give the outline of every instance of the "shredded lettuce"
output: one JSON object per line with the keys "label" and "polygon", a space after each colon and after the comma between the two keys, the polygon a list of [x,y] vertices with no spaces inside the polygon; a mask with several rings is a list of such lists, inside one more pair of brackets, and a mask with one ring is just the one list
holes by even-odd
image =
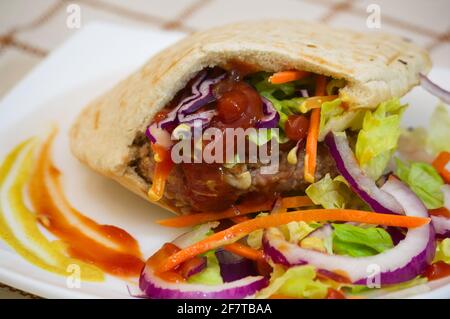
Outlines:
{"label": "shredded lettuce", "polygon": [[321,108],[320,131],[320,135],[323,136],[327,133],[331,131],[339,132],[344,130],[348,128],[355,130],[361,127],[363,111],[361,110],[351,111],[347,111],[343,104],[341,99],[337,97],[337,99],[323,103]]}
{"label": "shredded lettuce", "polygon": [[279,127],[283,129],[288,116],[295,113],[301,113],[300,108],[301,104],[304,102],[305,98],[296,96],[296,92],[301,88],[312,88],[313,82],[313,78],[307,78],[302,80],[279,84],[273,84],[268,81],[271,73],[264,72],[260,72],[251,76],[248,80],[249,83],[254,86],[260,95],[268,99],[273,105],[280,115]]}
{"label": "shredded lettuce", "polygon": [[405,107],[403,104],[402,106],[397,98],[382,103],[373,111],[365,111],[362,128],[359,132],[355,148],[355,154],[358,161],[363,170],[372,178],[376,180],[383,174],[388,163],[396,148],[400,134],[400,125],[401,115]]}
{"label": "shredded lettuce", "polygon": [[433,155],[438,153],[442,151],[450,151],[450,116],[448,111],[445,105],[439,104],[435,109],[431,117],[428,132],[427,144],[428,148],[432,153]]}
{"label": "shredded lettuce", "polygon": [[[262,246],[262,239],[264,231],[263,229],[259,229],[250,233],[247,237],[247,244],[252,248],[256,249],[260,249]],[[259,213],[256,217],[256,218],[269,215],[268,213]]]}
{"label": "shredded lettuce", "polygon": [[345,111],[344,107],[342,106],[342,102],[339,98],[332,101],[329,101],[322,104],[321,111],[320,126],[320,130],[324,130],[323,129],[330,120],[339,116],[343,114]]}
{"label": "shredded lettuce", "polygon": [[438,244],[436,248],[436,252],[434,260],[434,262],[442,261],[448,264],[450,264],[450,238],[446,238],[439,243]]}
{"label": "shredded lettuce", "polygon": [[336,132],[340,132],[346,130],[346,129],[357,130],[361,128],[364,111],[362,110],[351,111],[347,111],[344,107],[341,99],[337,98],[337,99],[323,103],[321,109],[320,127],[319,140],[323,140],[327,134],[331,131]]}
{"label": "shredded lettuce", "polygon": [[288,241],[296,244],[298,243],[312,232],[317,228],[320,227],[316,224],[311,223],[311,224],[301,221],[299,222],[291,222],[286,225],[287,231],[288,236],[286,236]]}
{"label": "shredded lettuce", "polygon": [[345,284],[341,286],[343,290],[353,295],[362,295],[370,298],[374,298],[378,296],[382,296],[383,294],[390,293],[401,290],[421,285],[427,283],[427,278],[417,277],[411,280],[397,284],[391,285],[386,285],[381,288],[370,288],[365,285],[351,285]]}
{"label": "shredded lettuce", "polygon": [[402,158],[414,161],[419,161],[430,162],[439,152],[446,151],[450,151],[450,129],[450,116],[446,106],[442,104],[438,104],[431,116],[427,130],[426,128],[420,127],[403,129],[401,135],[398,150]]}
{"label": "shredded lettuce", "polygon": [[[278,227],[284,236],[289,242],[297,244],[298,243],[316,229],[322,225],[318,223],[308,223],[301,221],[299,222],[291,222],[285,225]],[[260,229],[252,232],[247,236],[247,243],[251,248],[258,249],[262,248],[262,239],[264,230]],[[263,216],[267,216],[267,213],[261,213],[256,216],[258,217]]]}
{"label": "shredded lettuce", "polygon": [[220,268],[219,263],[216,257],[214,249],[203,254],[207,259],[207,267],[199,273],[196,274],[189,277],[187,281],[192,284],[217,285],[223,284],[223,280],[220,273]]}
{"label": "shredded lettuce", "polygon": [[441,188],[444,183],[442,179],[432,165],[420,162],[415,162],[408,164],[401,161],[400,159],[396,158],[396,168],[395,172],[398,177],[409,186],[414,193],[420,198],[428,209],[433,209],[442,207],[444,198]]}
{"label": "shredded lettuce", "polygon": [[289,140],[286,136],[284,132],[284,131],[277,129],[258,129],[254,131],[251,131],[248,137],[249,140],[258,146],[261,146],[267,143],[273,138],[279,143],[281,144],[286,142]]}
{"label": "shredded lettuce", "polygon": [[247,245],[254,249],[260,249],[262,246],[262,241],[263,233],[264,233],[262,229],[260,229],[250,233],[247,238]]}
{"label": "shredded lettuce", "polygon": [[333,251],[338,254],[343,255],[347,255],[355,257],[375,255],[393,247],[393,243],[391,237],[387,231],[382,228],[376,227],[364,228],[348,224],[332,224],[334,229],[333,236]]}
{"label": "shredded lettuce", "polygon": [[331,179],[330,174],[326,174],[322,179],[308,186],[305,192],[312,201],[317,205],[321,205],[325,208],[329,209],[338,208],[345,208],[347,203],[350,199],[350,195],[348,187],[340,178]]}
{"label": "shredded lettuce", "polygon": [[348,185],[346,180],[340,175],[332,179],[328,173],[321,180],[308,186],[308,187],[305,191],[308,196],[316,205],[320,205],[328,209],[344,208],[367,209],[367,205],[357,196],[352,192]]}
{"label": "shredded lettuce", "polygon": [[269,100],[280,115],[280,121],[279,123],[280,127],[284,129],[285,123],[287,120],[289,115],[300,112],[300,107],[303,102],[306,98],[296,97],[291,99],[285,100],[280,100],[274,97],[271,93],[267,92],[260,92],[261,95]]}
{"label": "shredded lettuce", "polygon": [[[296,96],[296,93],[301,89],[313,90],[315,85],[313,77],[282,84],[272,84],[267,80],[271,74],[266,72],[260,72],[247,79],[250,84],[254,86],[257,91],[271,102],[280,115],[279,127],[284,130],[284,127],[289,115],[303,113],[309,111],[301,107],[306,98]],[[323,103],[321,109],[320,131],[319,140],[322,141],[327,133],[331,131],[343,131],[348,128],[355,130],[361,128],[362,119],[364,112],[363,110],[347,111],[342,102],[338,97],[337,99]],[[345,86],[345,80],[333,79],[327,85],[327,95],[335,95],[339,89]]]}
{"label": "shredded lettuce", "polygon": [[428,134],[424,127],[410,128],[402,128],[397,150],[399,157],[406,160],[415,161],[419,161],[428,162],[432,160],[433,156],[429,152],[427,146],[427,142]]}
{"label": "shredded lettuce", "polygon": [[314,267],[309,265],[292,267],[286,270],[282,266],[275,265],[274,268],[269,285],[258,293],[256,297],[259,298],[268,298],[274,294],[278,294],[284,296],[296,298],[312,298],[317,299],[326,297],[329,286],[316,279],[316,271]]}
{"label": "shredded lettuce", "polygon": [[332,251],[329,251],[330,247],[329,245],[328,248],[324,239],[312,236],[310,237],[304,238],[300,243],[300,247],[307,249],[319,251],[325,253],[333,254],[332,253]]}

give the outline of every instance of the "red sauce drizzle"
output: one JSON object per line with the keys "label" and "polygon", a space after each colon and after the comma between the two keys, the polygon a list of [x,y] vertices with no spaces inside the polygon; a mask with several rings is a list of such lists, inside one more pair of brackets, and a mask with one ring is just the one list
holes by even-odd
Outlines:
{"label": "red sauce drizzle", "polygon": [[[54,132],[44,144],[37,160],[35,170],[30,181],[29,190],[30,198],[39,220],[43,226],[60,239],[67,245],[70,256],[95,265],[107,273],[122,277],[139,276],[144,264],[138,243],[131,235],[122,229],[111,225],[101,225],[83,215],[71,206],[65,197],[59,181],[61,174],[53,164],[50,157],[51,146],[56,132]],[[112,243],[116,247],[110,247],[99,242],[91,237],[69,221],[61,209],[56,203],[62,203],[66,207],[65,211],[78,221],[83,227],[88,228],[102,238]],[[57,194],[52,194],[49,188],[50,183],[54,185],[53,189]]]}

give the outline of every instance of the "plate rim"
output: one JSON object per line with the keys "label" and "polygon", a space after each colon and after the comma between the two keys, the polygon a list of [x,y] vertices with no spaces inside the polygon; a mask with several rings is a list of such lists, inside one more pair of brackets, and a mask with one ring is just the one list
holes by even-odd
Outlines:
{"label": "plate rim", "polygon": [[[0,262],[0,282],[23,291],[33,294],[40,297],[61,299],[62,298],[86,299],[109,298],[114,298],[77,289],[71,289],[67,287],[62,287],[48,282],[44,280],[42,281],[32,277],[27,277],[21,273],[5,267]],[[76,33],[68,39],[48,56],[39,63],[3,97],[0,101],[0,116],[7,116],[9,113],[16,113],[18,108],[8,107],[8,101],[24,88],[32,84],[33,76],[45,69],[51,59],[65,48],[69,44],[89,33],[94,28],[117,28],[122,29],[128,32],[146,32],[165,35],[174,33],[162,30],[144,29],[120,26],[116,24],[95,22],[87,25],[80,31]],[[414,295],[406,298],[450,298],[450,282],[446,285],[427,292]],[[35,101],[35,106],[29,109],[16,116],[16,120],[18,121],[32,112],[34,112],[43,107],[45,100]],[[431,72],[443,72],[450,75],[450,69],[443,67],[434,67]],[[11,252],[16,257],[21,258],[20,262],[24,262],[31,265],[35,269],[51,274],[31,264],[15,252]],[[10,253],[3,250],[0,254],[5,254]],[[115,298],[126,298],[126,296],[118,296]],[[11,125],[15,125],[14,121]],[[87,78],[86,82],[90,81]],[[59,93],[64,95],[64,92]],[[8,128],[8,125],[3,130]]]}

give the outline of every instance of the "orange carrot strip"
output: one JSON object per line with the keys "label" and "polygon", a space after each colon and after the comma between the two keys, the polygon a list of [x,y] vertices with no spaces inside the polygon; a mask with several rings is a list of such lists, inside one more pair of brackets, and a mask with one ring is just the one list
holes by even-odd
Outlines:
{"label": "orange carrot strip", "polygon": [[287,208],[291,208],[309,206],[314,205],[314,204],[308,196],[292,196],[294,197],[289,197],[283,198],[281,203],[283,207]]}
{"label": "orange carrot strip", "polygon": [[233,226],[210,236],[174,254],[167,259],[167,262],[158,267],[157,272],[163,272],[168,271],[185,261],[195,256],[213,249],[233,243],[256,230],[279,226],[295,221],[303,221],[307,222],[316,221],[328,221],[332,220],[358,222],[363,223],[380,225],[413,228],[421,226],[430,222],[430,218],[424,218],[408,216],[376,213],[356,210],[334,209],[314,209],[312,210],[298,211],[287,213],[274,214],[253,219]]}
{"label": "orange carrot strip", "polygon": [[261,260],[264,258],[264,254],[261,250],[257,250],[245,245],[237,243],[234,243],[224,246],[225,251],[226,250],[242,257],[257,261],[257,260]]}
{"label": "orange carrot strip", "polygon": [[236,224],[249,220],[249,217],[247,216],[238,216],[231,218],[231,221],[235,223]]}
{"label": "orange carrot strip", "polygon": [[448,184],[450,184],[450,172],[447,168],[446,170],[446,166],[450,161],[450,152],[444,151],[440,153],[439,154],[433,162],[432,164],[445,181]]}
{"label": "orange carrot strip", "polygon": [[315,183],[315,176],[317,151],[318,137],[319,133],[320,119],[320,109],[313,109],[311,113],[310,121],[307,138],[306,145],[306,150],[304,164],[304,177],[307,182],[311,183]]}
{"label": "orange carrot strip", "polygon": [[[192,226],[211,221],[215,221],[228,218],[235,219],[237,223],[243,222],[245,220],[242,220],[243,215],[265,211],[270,211],[274,203],[270,202],[260,204],[253,205],[243,204],[239,205],[221,212],[211,212],[197,213],[189,215],[185,215],[163,220],[157,221],[157,223],[163,226],[179,228]],[[312,201],[306,196],[294,196],[292,197],[287,197],[282,199],[282,209],[302,207],[313,205]],[[281,210],[278,212],[285,212]]]}
{"label": "orange carrot strip", "polygon": [[196,225],[211,221],[215,221],[223,219],[232,218],[243,215],[263,211],[267,211],[271,210],[273,203],[271,202],[267,202],[260,204],[252,205],[248,205],[244,204],[233,207],[221,212],[211,212],[197,213],[189,215],[185,215],[168,219],[157,221],[157,223],[163,226],[170,227],[187,227]]}
{"label": "orange carrot strip", "polygon": [[283,71],[274,73],[269,79],[269,82],[273,84],[281,84],[298,80],[309,76],[310,74],[309,72],[303,71],[293,70],[289,70],[291,71]]}
{"label": "orange carrot strip", "polygon": [[155,144],[151,144],[153,150],[155,154],[155,167],[154,174],[151,187],[148,192],[148,196],[151,201],[159,201],[163,196],[167,178],[169,175],[174,165],[170,157],[170,152],[167,150]]}
{"label": "orange carrot strip", "polygon": [[[320,124],[320,108],[312,109],[306,144],[305,154],[304,169],[304,177],[306,181],[310,183],[314,183],[315,177],[317,150],[318,139]],[[324,96],[326,91],[326,76],[318,75],[316,79],[316,83],[315,96]]]}

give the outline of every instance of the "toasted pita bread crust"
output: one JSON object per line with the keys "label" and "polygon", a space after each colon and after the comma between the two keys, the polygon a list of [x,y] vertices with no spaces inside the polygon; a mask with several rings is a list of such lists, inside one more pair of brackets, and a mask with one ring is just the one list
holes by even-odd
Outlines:
{"label": "toasted pita bread crust", "polygon": [[[130,147],[136,134],[145,130],[151,120],[196,73],[206,67],[219,66],[226,67],[230,60],[245,62],[265,71],[277,71],[289,69],[305,70],[345,80],[349,84],[339,93],[350,108],[372,108],[380,103],[393,97],[401,97],[419,82],[418,73],[428,73],[431,64],[426,51],[398,37],[382,34],[364,34],[313,23],[288,20],[272,20],[266,21],[238,23],[212,29],[189,36],[154,56],[139,70],[87,106],[75,122],[70,133],[72,151],[77,158],[102,174],[114,179],[129,189],[145,198],[149,186],[127,165],[132,159]],[[168,206],[162,201],[162,207]]]}

